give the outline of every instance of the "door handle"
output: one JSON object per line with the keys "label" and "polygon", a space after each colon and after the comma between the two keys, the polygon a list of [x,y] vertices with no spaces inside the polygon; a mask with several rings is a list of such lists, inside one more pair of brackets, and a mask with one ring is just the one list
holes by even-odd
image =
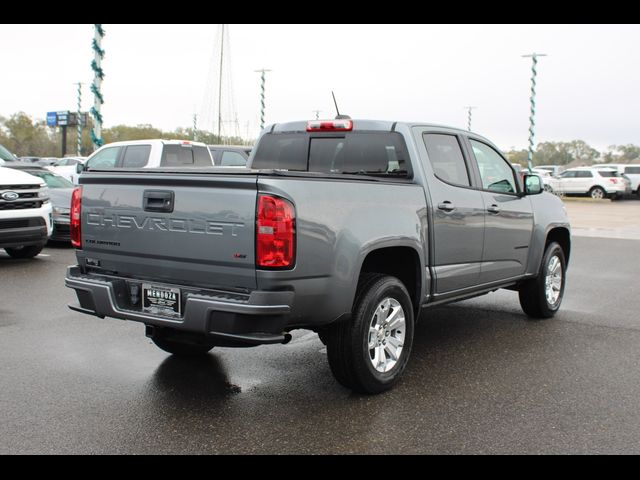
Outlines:
{"label": "door handle", "polygon": [[445,201],[438,204],[438,209],[446,212],[450,212],[454,210],[455,210],[455,206],[449,201]]}
{"label": "door handle", "polygon": [[145,190],[143,196],[143,207],[144,211],[155,212],[165,212],[169,213],[173,212],[174,206],[174,191]]}
{"label": "door handle", "polygon": [[500,211],[499,207],[496,205],[494,204],[488,207],[487,208],[487,212],[494,214],[498,214]]}

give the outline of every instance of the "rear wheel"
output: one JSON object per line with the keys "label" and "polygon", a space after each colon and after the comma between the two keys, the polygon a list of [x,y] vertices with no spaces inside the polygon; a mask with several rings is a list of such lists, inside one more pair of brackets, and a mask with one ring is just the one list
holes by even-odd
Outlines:
{"label": "rear wheel", "polygon": [[589,192],[590,197],[594,199],[602,199],[606,197],[606,193],[603,188],[597,186],[592,188]]}
{"label": "rear wheel", "polygon": [[564,252],[561,246],[555,242],[551,242],[546,249],[542,261],[538,277],[527,281],[519,288],[519,298],[522,309],[530,318],[549,318],[555,315],[559,308],[563,298],[566,278],[566,262]]}
{"label": "rear wheel", "polygon": [[38,255],[43,249],[45,245],[35,245],[33,246],[27,246],[11,248],[5,248],[6,253],[12,257],[21,259],[32,258]]}
{"label": "rear wheel", "polygon": [[409,295],[403,283],[395,277],[379,274],[364,274],[360,280],[353,309],[351,320],[337,323],[330,326],[326,334],[328,359],[332,371],[339,383],[346,387],[361,393],[378,393],[390,389],[399,379],[407,363],[412,345],[414,326],[413,306]]}
{"label": "rear wheel", "polygon": [[152,340],[156,346],[169,353],[180,356],[198,356],[207,354],[213,347],[213,345],[207,344],[199,344],[182,342],[164,338],[157,338],[153,337]]}

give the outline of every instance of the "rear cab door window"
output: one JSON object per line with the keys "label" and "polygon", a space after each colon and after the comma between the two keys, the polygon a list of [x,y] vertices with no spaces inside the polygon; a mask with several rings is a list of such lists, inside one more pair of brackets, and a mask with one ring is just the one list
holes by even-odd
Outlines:
{"label": "rear cab door window", "polygon": [[144,168],[148,163],[151,150],[151,145],[130,145],[125,147],[120,164],[121,168]]}

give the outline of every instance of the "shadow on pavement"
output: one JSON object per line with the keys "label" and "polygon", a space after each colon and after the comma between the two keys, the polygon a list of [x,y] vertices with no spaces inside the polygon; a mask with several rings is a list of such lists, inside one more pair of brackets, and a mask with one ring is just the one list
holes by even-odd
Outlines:
{"label": "shadow on pavement", "polygon": [[159,365],[152,378],[152,388],[168,402],[174,405],[196,402],[207,402],[214,399],[221,399],[241,392],[240,387],[230,383],[224,365],[213,353],[199,357],[181,357],[172,355],[168,357]]}

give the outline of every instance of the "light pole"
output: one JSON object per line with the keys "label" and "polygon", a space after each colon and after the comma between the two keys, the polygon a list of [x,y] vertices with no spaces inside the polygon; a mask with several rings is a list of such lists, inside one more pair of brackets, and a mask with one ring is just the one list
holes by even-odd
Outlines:
{"label": "light pole", "polygon": [[465,106],[467,107],[463,107],[468,110],[468,123],[467,130],[470,131],[472,131],[471,130],[472,110],[478,107],[474,106]]}
{"label": "light pole", "polygon": [[535,115],[535,93],[537,71],[536,69],[538,57],[547,56],[546,54],[541,54],[534,53],[526,55],[522,55],[522,57],[532,57],[532,73],[531,82],[530,105],[530,116],[529,137],[528,160],[528,164],[529,172],[531,172],[532,168],[533,151],[534,141]]}
{"label": "light pole", "polygon": [[102,39],[105,34],[101,24],[94,24],[95,31],[95,35],[92,43],[92,47],[94,51],[94,59],[91,63],[92,70],[94,71],[94,79],[90,88],[94,96],[94,105],[90,110],[94,120],[94,125],[91,131],[91,138],[94,146],[94,150],[102,146],[104,142],[101,135],[101,131],[103,122],[103,118],[100,112],[104,99],[101,92],[101,85],[104,77],[104,73],[101,67],[101,63],[105,52],[101,47]]}
{"label": "light pole", "polygon": [[82,130],[83,128],[82,122],[81,101],[82,92],[81,88],[83,84],[82,82],[77,82],[77,116],[77,145],[76,152],[78,156],[81,156]]}
{"label": "light pole", "polygon": [[261,103],[260,126],[261,131],[264,127],[265,102],[265,73],[272,70],[262,68],[264,69],[255,70],[255,72],[261,73]]}
{"label": "light pole", "polygon": [[196,141],[197,141],[197,114],[193,114],[193,140]]}

